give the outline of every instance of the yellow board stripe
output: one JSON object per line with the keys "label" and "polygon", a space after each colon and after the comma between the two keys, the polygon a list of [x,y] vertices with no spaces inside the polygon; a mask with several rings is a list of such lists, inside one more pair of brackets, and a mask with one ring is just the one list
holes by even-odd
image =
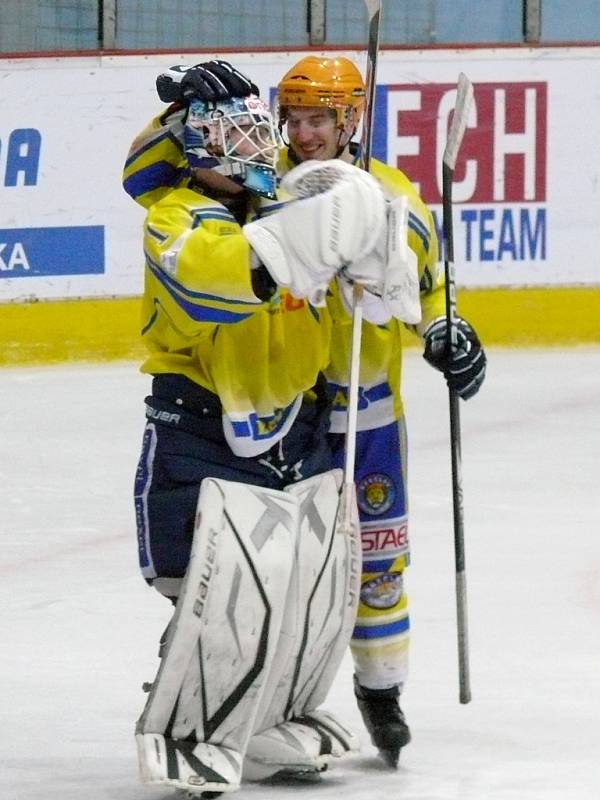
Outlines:
{"label": "yellow board stripe", "polygon": [[[140,298],[87,299],[0,304],[0,365],[13,365],[58,362],[68,360],[91,360],[142,359],[145,351],[140,341]],[[566,287],[562,288],[533,288],[463,289],[458,291],[458,312],[472,323],[485,346],[566,346],[582,344],[600,344],[600,287]],[[419,344],[413,335],[407,332],[404,340],[407,347]]]}
{"label": "yellow board stripe", "polygon": [[473,325],[484,344],[507,346],[563,346],[600,343],[600,287],[534,288],[458,290],[458,312]]}
{"label": "yellow board stripe", "polygon": [[10,365],[48,363],[75,360],[90,360],[141,359],[146,353],[140,339],[140,315],[141,303],[139,298],[53,301],[30,303],[0,304],[0,365]]}

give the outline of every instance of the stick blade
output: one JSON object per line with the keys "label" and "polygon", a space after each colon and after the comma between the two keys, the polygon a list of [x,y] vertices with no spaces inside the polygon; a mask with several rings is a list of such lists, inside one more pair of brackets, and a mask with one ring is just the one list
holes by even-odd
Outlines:
{"label": "stick blade", "polygon": [[443,162],[450,170],[454,170],[458,153],[464,134],[473,98],[473,86],[471,82],[464,73],[460,73],[457,85],[457,96],[454,113],[448,136],[446,145],[443,156]]}

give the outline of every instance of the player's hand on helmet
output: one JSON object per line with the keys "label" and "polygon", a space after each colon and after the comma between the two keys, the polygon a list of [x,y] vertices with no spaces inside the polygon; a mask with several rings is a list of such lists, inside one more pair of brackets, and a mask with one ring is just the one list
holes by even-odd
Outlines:
{"label": "player's hand on helmet", "polygon": [[456,324],[457,344],[450,345],[446,317],[439,317],[432,321],[424,332],[425,349],[423,356],[430,365],[444,373],[448,386],[466,401],[477,393],[485,378],[487,359],[478,337],[468,321],[457,317]]}
{"label": "player's hand on helmet", "polygon": [[324,305],[328,285],[336,274],[371,253],[385,234],[387,222],[385,199],[377,181],[365,172],[337,159],[327,161],[310,161],[302,163],[287,174],[282,182],[282,189],[293,198],[277,212],[244,226],[243,230],[258,260],[268,271],[277,284],[288,288],[294,297],[307,298],[315,305]]}
{"label": "player's hand on helmet", "polygon": [[248,77],[236,69],[228,62],[221,60],[213,60],[192,66],[176,65],[159,75],[156,81],[157,92],[162,102],[187,104],[191,99],[211,101],[225,100],[234,97],[245,97],[251,94],[259,94],[258,88]]}

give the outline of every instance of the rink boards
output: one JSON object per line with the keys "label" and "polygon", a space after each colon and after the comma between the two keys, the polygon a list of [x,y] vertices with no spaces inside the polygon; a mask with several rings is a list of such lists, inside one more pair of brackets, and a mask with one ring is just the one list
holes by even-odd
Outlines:
{"label": "rink boards", "polygon": [[[101,360],[143,358],[144,349],[140,341],[139,298],[80,300],[6,304],[0,307],[0,364],[47,363],[68,360]],[[600,290],[593,287],[548,289],[540,288],[470,290],[466,288],[459,293],[459,311],[474,324],[485,345],[516,346],[558,346],[599,343],[600,339]],[[419,345],[416,337],[407,332],[404,340],[407,346]]]}
{"label": "rink boards", "polygon": [[[600,47],[578,47],[422,49],[383,49],[378,70],[373,149],[376,158],[403,169],[412,178],[441,230],[440,164],[459,71],[466,71],[474,85],[474,101],[456,167],[454,188],[454,244],[460,313],[473,322],[485,343],[511,346],[600,343],[600,286],[597,243],[600,206],[595,162],[582,156],[594,152],[600,131],[600,115],[594,95],[594,74],[600,79]],[[130,142],[146,121],[162,108],[153,90],[156,73],[174,63],[197,63],[216,54],[200,52],[0,59],[6,110],[0,129],[0,191],[5,202],[0,206],[0,363],[31,363],[76,358],[127,358],[139,355],[139,301],[143,279],[141,233],[144,212],[122,191],[121,170]],[[305,53],[301,51],[228,53],[226,57],[253,76],[264,97],[272,97],[277,78]],[[365,51],[327,51],[344,53],[364,67]],[[61,100],[77,109],[66,126]],[[572,125],[580,108],[586,108],[586,125]]]}

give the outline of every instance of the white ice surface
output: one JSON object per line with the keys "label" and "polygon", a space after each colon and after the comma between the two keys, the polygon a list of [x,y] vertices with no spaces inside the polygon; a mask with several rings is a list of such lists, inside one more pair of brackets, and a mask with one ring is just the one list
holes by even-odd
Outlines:
{"label": "white ice surface", "polygon": [[[237,797],[268,800],[296,797],[413,800],[599,800],[600,789],[600,349],[489,352],[489,378],[478,397],[462,405],[463,469],[473,702],[458,704],[447,402],[443,380],[414,353],[407,355],[404,380],[409,425],[412,563],[407,579],[412,610],[411,676],[403,703],[414,735],[397,772],[387,771],[375,756],[360,723],[351,690],[351,663],[347,658],[326,706],[361,734],[364,751],[328,772],[319,786],[283,787],[245,786]],[[133,728],[145,700],[140,684],[155,677],[157,640],[170,615],[168,605],[144,584],[137,571],[131,488],[143,423],[143,399],[149,381],[130,363],[0,370],[0,598],[0,799],[7,800],[160,800],[171,793],[138,783]]]}

